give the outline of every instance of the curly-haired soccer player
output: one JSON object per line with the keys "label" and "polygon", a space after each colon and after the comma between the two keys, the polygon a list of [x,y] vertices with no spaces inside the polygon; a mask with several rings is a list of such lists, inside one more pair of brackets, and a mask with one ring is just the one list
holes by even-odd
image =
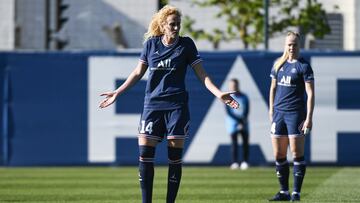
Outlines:
{"label": "curly-haired soccer player", "polygon": [[149,75],[146,87],[144,106],[139,125],[139,136],[138,140],[139,148],[139,177],[142,194],[143,203],[147,203],[152,202],[152,196],[154,172],[154,165],[155,147],[165,136],[168,141],[168,158],[169,162],[167,196],[167,202],[171,203],[175,202],[182,174],[182,155],[185,138],[188,134],[189,123],[188,94],[185,88],[185,76],[188,65],[191,67],[201,82],[205,85],[207,89],[223,102],[234,108],[238,108],[238,103],[230,96],[231,92],[225,93],[221,92],[213,83],[205,71],[202,66],[202,60],[193,41],[188,37],[183,37],[179,36],[181,20],[181,12],[175,7],[167,5],[154,15],[149,25],[148,31],[145,35],[145,41],[143,50],[141,54],[139,62],[134,70],[123,84],[114,91],[101,94],[107,97],[100,103],[100,107],[104,108],[112,104],[118,96],[122,94],[139,80],[148,69]]}

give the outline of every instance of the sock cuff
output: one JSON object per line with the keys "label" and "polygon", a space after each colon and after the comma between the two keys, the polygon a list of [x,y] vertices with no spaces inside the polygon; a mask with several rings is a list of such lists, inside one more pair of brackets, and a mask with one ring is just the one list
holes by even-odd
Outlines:
{"label": "sock cuff", "polygon": [[295,157],[294,160],[294,165],[305,165],[306,163],[304,156],[300,157]]}
{"label": "sock cuff", "polygon": [[276,159],[276,163],[275,161],[276,165],[280,166],[278,165],[284,165],[288,164],[288,162],[286,158],[282,158],[280,159]]}
{"label": "sock cuff", "polygon": [[168,147],[168,158],[169,164],[178,164],[182,163],[182,158],[183,148],[180,148]]}
{"label": "sock cuff", "polygon": [[148,162],[153,163],[154,162],[154,158],[144,158],[140,156],[139,157],[139,161],[142,162]]}
{"label": "sock cuff", "polygon": [[168,159],[168,163],[171,164],[181,164],[182,163],[182,159],[174,160],[172,160]]}
{"label": "sock cuff", "polygon": [[300,156],[302,157],[296,157],[295,156],[294,161],[299,162],[300,162],[305,160],[304,156]]}
{"label": "sock cuff", "polygon": [[142,145],[140,146],[139,147],[139,161],[142,162],[154,162],[155,151],[155,147]]}
{"label": "sock cuff", "polygon": [[289,194],[289,191],[287,190],[280,190],[280,193],[283,194]]}

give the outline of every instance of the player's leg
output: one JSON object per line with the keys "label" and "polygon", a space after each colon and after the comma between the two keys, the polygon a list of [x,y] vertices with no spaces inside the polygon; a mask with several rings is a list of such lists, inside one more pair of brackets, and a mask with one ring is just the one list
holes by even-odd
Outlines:
{"label": "player's leg", "polygon": [[162,140],[162,137],[156,135],[162,135],[165,133],[164,126],[161,116],[161,112],[145,110],[144,111],[141,118],[139,129],[139,136],[138,140],[139,150],[139,178],[142,195],[142,203],[151,203],[152,201],[153,182],[154,176],[154,166],[155,148],[157,144]]}
{"label": "player's leg", "polygon": [[242,170],[246,170],[249,166],[248,167],[249,150],[249,133],[247,129],[242,129],[244,130],[241,130],[242,142],[243,156],[243,160],[240,166],[240,167]]}
{"label": "player's leg", "polygon": [[188,135],[189,125],[190,121],[190,117],[189,112],[187,106],[177,109],[168,111],[165,117],[165,121],[168,134],[167,136],[168,142],[168,157],[169,163],[168,176],[167,199],[167,203],[174,203],[178,192],[181,180],[182,174],[182,161],[184,142],[185,139]]}
{"label": "player's leg", "polygon": [[182,175],[182,156],[184,143],[184,139],[170,139],[172,140],[168,140],[168,158],[169,162],[168,177],[167,199],[167,203],[171,203],[175,202],[175,201],[179,188]]}
{"label": "player's leg", "polygon": [[231,134],[231,151],[232,163],[230,167],[230,169],[237,169],[239,167],[238,160],[238,133],[239,132],[235,131]]}
{"label": "player's leg", "polygon": [[279,193],[274,196],[270,201],[279,201],[288,200],[290,199],[289,190],[289,164],[287,160],[287,149],[289,142],[288,137],[282,136],[274,136],[270,139],[272,139],[272,143],[274,154],[276,160],[275,165],[276,163],[276,174],[280,185],[280,189]]}
{"label": "player's leg", "polygon": [[291,137],[290,140],[290,146],[294,161],[293,175],[294,177],[294,184],[292,196],[294,200],[300,200],[300,194],[304,177],[305,177],[306,169],[306,163],[304,157],[304,149],[305,137],[301,136],[303,137]]}
{"label": "player's leg", "polygon": [[154,164],[155,148],[156,144],[158,141],[147,139],[144,137],[139,137],[139,141],[138,139],[139,145],[139,177],[140,185],[142,193],[142,197],[143,203],[148,203],[152,202],[153,181],[154,175]]}
{"label": "player's leg", "polygon": [[288,124],[289,133],[290,147],[291,151],[294,161],[293,175],[294,179],[294,186],[292,196],[293,201],[300,200],[300,194],[303,181],[306,171],[306,163],[304,157],[304,152],[305,138],[303,132],[301,131],[305,117],[304,112],[295,112],[293,113],[289,113],[286,117],[287,122],[288,120],[289,126]]}
{"label": "player's leg", "polygon": [[286,126],[283,119],[283,114],[275,111],[273,117],[273,122],[271,128],[271,136],[273,151],[276,162],[276,173],[280,186],[280,191],[272,198],[268,200],[273,201],[281,201],[290,200],[289,189],[289,164],[287,160],[287,149],[289,144],[289,140],[287,134],[288,134]]}

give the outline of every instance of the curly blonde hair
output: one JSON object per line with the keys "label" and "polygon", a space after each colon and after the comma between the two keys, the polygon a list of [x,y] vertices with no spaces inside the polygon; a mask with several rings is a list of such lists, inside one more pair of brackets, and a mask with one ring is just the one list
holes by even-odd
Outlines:
{"label": "curly blonde hair", "polygon": [[161,25],[165,22],[167,17],[174,14],[181,18],[181,13],[179,9],[175,7],[170,5],[166,5],[156,13],[154,14],[150,23],[148,27],[148,31],[144,34],[144,39],[146,40],[150,38],[155,36],[159,36],[163,35],[163,30],[161,29]]}
{"label": "curly blonde hair", "polygon": [[[285,63],[289,56],[289,53],[286,47],[285,48],[282,56],[276,60],[274,64],[275,72],[277,72],[284,63]],[[300,38],[300,34],[297,32],[292,31],[288,31],[287,33],[287,37],[292,36],[294,36],[299,42]]]}

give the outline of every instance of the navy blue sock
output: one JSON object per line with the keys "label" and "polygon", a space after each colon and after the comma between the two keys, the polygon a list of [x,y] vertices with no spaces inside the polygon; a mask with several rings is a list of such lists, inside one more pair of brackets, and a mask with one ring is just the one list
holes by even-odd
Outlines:
{"label": "navy blue sock", "polygon": [[249,154],[249,134],[247,130],[242,130],[242,133],[241,133],[243,141],[242,148],[243,146],[243,161],[248,162]]}
{"label": "navy blue sock", "polygon": [[167,198],[167,203],[174,203],[176,198],[177,194],[180,184],[182,173],[182,153],[183,149],[181,148],[168,147],[168,156],[169,162],[168,177]]}
{"label": "navy blue sock", "polygon": [[153,180],[154,178],[154,165],[155,147],[147,146],[139,146],[139,155],[140,153],[139,162],[139,177],[140,185],[142,193],[142,202],[145,203],[151,203],[152,201]]}
{"label": "navy blue sock", "polygon": [[299,158],[294,158],[294,169],[293,173],[294,177],[294,192],[299,193],[301,192],[301,189],[303,181],[306,171],[306,163],[304,159],[304,157],[297,157]]}
{"label": "navy blue sock", "polygon": [[276,172],[280,185],[280,190],[283,191],[288,191],[289,189],[289,164],[286,158],[281,158],[283,159],[277,159],[276,162]]}

